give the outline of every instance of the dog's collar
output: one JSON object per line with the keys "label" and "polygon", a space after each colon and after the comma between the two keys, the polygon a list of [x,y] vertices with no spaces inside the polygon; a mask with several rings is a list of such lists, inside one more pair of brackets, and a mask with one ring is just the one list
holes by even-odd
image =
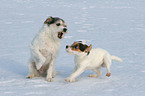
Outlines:
{"label": "dog's collar", "polygon": [[90,53],[90,50],[87,54],[87,57]]}

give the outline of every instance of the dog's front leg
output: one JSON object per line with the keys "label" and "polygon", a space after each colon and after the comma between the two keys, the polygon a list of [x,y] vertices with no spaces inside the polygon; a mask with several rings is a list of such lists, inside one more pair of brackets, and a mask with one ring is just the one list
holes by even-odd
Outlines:
{"label": "dog's front leg", "polygon": [[35,48],[32,49],[31,47],[31,54],[33,57],[36,63],[36,67],[38,71],[39,70],[45,62],[46,60],[46,59],[41,53],[39,49],[33,49]]}
{"label": "dog's front leg", "polygon": [[54,68],[55,57],[52,57],[50,62],[49,67],[47,71],[46,81],[51,82],[52,82],[52,80]]}
{"label": "dog's front leg", "polygon": [[68,78],[65,79],[66,82],[75,82],[75,78],[80,75],[80,74],[84,72],[85,68],[84,66],[77,68],[77,70],[71,74]]}
{"label": "dog's front leg", "polygon": [[76,71],[78,67],[77,65],[76,65],[73,71],[73,73],[76,72]]}

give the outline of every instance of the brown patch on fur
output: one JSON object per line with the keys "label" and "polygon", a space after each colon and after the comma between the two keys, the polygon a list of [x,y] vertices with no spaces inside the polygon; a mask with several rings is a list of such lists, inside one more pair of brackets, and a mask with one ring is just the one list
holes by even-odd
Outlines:
{"label": "brown patch on fur", "polygon": [[47,72],[49,65],[43,65],[40,69],[39,71],[42,76],[48,75],[47,74]]}
{"label": "brown patch on fur", "polygon": [[111,73],[107,73],[106,76],[110,77],[111,75]]}
{"label": "brown patch on fur", "polygon": [[49,17],[49,19],[48,17],[44,23],[45,24],[46,24],[52,21],[53,20],[52,17]]}
{"label": "brown patch on fur", "polygon": [[[79,48],[79,43],[78,42],[74,42],[71,46],[72,50],[75,51],[82,52]],[[77,46],[77,48],[74,47]]]}
{"label": "brown patch on fur", "polygon": [[88,53],[89,55],[89,53],[92,48],[92,44],[89,46],[85,44],[83,44],[79,42],[74,42],[71,46],[71,48],[73,51],[84,52]]}
{"label": "brown patch on fur", "polygon": [[90,52],[90,51],[92,48],[92,44],[86,48],[85,51],[86,52]]}
{"label": "brown patch on fur", "polygon": [[91,74],[91,75],[88,76],[90,77],[97,77],[99,75],[95,74]]}
{"label": "brown patch on fur", "polygon": [[74,42],[72,45],[72,46],[75,45],[80,44],[78,42]]}
{"label": "brown patch on fur", "polygon": [[83,44],[79,42],[74,42],[71,46],[71,47],[73,51],[84,52],[89,54],[89,53],[92,48],[92,44],[89,46],[85,44]]}
{"label": "brown patch on fur", "polygon": [[83,52],[79,49],[72,48],[73,51]]}

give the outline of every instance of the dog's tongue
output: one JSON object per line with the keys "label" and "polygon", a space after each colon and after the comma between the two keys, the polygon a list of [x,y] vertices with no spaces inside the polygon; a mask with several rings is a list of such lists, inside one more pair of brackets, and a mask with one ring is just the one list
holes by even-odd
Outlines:
{"label": "dog's tongue", "polygon": [[58,38],[61,39],[62,39],[63,35],[63,32],[58,32]]}

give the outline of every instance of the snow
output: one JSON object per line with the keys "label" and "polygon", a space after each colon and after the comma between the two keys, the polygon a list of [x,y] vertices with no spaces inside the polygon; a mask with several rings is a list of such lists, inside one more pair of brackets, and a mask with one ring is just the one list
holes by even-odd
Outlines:
{"label": "snow", "polygon": [[[0,96],[55,96],[119,96],[143,96],[145,93],[145,74],[145,31],[145,0],[1,0],[0,3],[0,69]],[[62,42],[59,54],[55,64],[56,66],[57,74],[53,82],[48,82],[43,78],[26,79],[25,77],[28,73],[28,67],[27,63],[30,56],[29,45],[38,30],[40,30],[44,21],[48,16],[56,16],[60,17],[64,19],[68,26],[68,32]],[[77,40],[85,40],[89,43],[93,44],[93,48],[103,48],[109,51],[113,55],[119,56],[123,59],[124,63],[114,62],[111,67],[112,77],[105,77],[106,69],[102,69],[103,74],[97,78],[91,78],[87,76],[95,72],[89,71],[85,71],[82,75],[77,78],[77,82],[73,83],[68,83],[63,80],[70,75],[73,70],[74,66],[73,56],[69,55],[65,52],[65,46],[72,43]]]}

